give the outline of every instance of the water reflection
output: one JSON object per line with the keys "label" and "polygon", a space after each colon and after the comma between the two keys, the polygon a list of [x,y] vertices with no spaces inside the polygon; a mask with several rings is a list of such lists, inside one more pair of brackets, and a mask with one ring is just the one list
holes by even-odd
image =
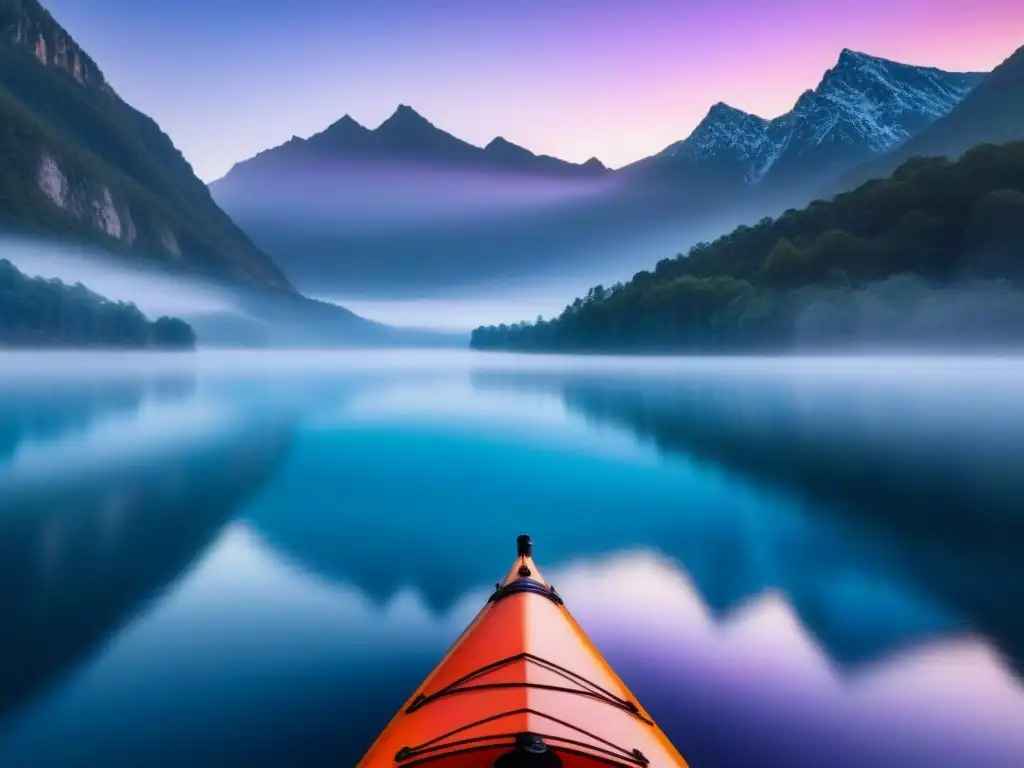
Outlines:
{"label": "water reflection", "polygon": [[[1024,735],[1017,726],[1024,715],[1024,697],[1018,684],[1005,674],[1002,661],[984,639],[961,637],[919,644],[859,669],[855,675],[837,676],[828,651],[809,633],[797,608],[774,589],[749,599],[728,617],[719,617],[704,604],[697,583],[671,559],[648,550],[601,559],[587,559],[569,564],[557,575],[573,611],[693,765],[726,766],[792,765],[863,766],[871,765],[1016,766],[1024,752]],[[860,618],[877,621],[878,614],[865,613]],[[637,653],[638,638],[643,638],[643,653]]]}
{"label": "water reflection", "polygon": [[[116,654],[107,654],[66,688],[65,694],[31,716],[0,757],[30,756],[49,764],[86,765],[80,754],[102,755],[107,764],[225,764],[352,765],[385,722],[487,598],[488,588],[467,591],[445,612],[431,611],[416,588],[405,588],[381,605],[352,584],[308,580],[242,523],[229,528],[214,551],[158,607],[122,633]],[[668,557],[648,548],[611,555],[573,558],[546,570],[597,644],[696,766],[799,765],[957,765],[1014,766],[1024,747],[1016,726],[1024,712],[1024,700],[984,641],[966,639],[921,647],[861,671],[853,681],[836,677],[830,661],[784,599],[774,590],[748,600],[725,617],[708,608],[693,580]],[[132,701],[131,734],[125,733],[123,701]],[[56,724],[66,739],[50,738]]]}
{"label": "water reflection", "polygon": [[[917,540],[901,530],[864,525],[862,519],[825,508],[799,487],[744,473],[724,461],[719,468],[678,449],[660,463],[636,446],[626,451],[621,439],[594,433],[554,401],[539,402],[536,380],[506,375],[492,379],[477,373],[474,394],[451,382],[383,387],[328,424],[299,436],[291,462],[246,515],[273,546],[311,573],[338,583],[354,583],[383,605],[404,586],[417,588],[435,611],[446,611],[469,585],[488,585],[509,541],[521,528],[545,543],[545,562],[556,566],[581,556],[615,552],[653,543],[691,574],[705,603],[719,617],[729,616],[751,598],[772,590],[782,593],[837,669],[852,669],[932,639],[980,632],[992,637],[1018,667],[1024,655],[1019,607],[1024,599],[1024,564],[1004,556],[1004,541],[992,552]],[[606,415],[616,402],[605,381],[566,380],[574,409],[596,397]],[[664,411],[648,410],[641,424],[671,424],[686,402],[670,401]],[[773,450],[780,467],[807,455],[780,439]],[[650,392],[635,383],[623,395],[623,413],[631,413],[629,395]],[[286,499],[303,498],[304,513],[292,514]],[[856,497],[841,499],[858,510]],[[715,412],[697,410],[711,421]],[[445,393],[436,403],[430,393]]]}
{"label": "water reflection", "polygon": [[0,669],[0,765],[235,764],[351,765],[467,622],[507,563],[515,534],[533,533],[543,567],[594,640],[695,766],[830,765],[1020,765],[1024,690],[1006,663],[1024,670],[1024,559],[1018,530],[1024,418],[1006,379],[975,375],[972,381],[793,376],[748,369],[659,372],[494,367],[351,371],[331,360],[300,370],[208,370],[194,378],[124,377],[97,384],[52,427],[40,428],[49,400],[73,403],[77,387],[37,384],[0,400],[0,423],[19,425],[0,469],[0,609],[17,630],[0,635],[1,658],[20,660]]}
{"label": "water reflection", "polygon": [[[1024,498],[1024,475],[1018,471],[1024,454],[1024,390],[1018,377],[961,380],[948,369],[935,378],[856,378],[849,380],[778,374],[654,378],[552,374],[475,373],[474,382],[482,388],[510,388],[517,392],[538,390],[556,393],[572,409],[595,421],[622,425],[660,448],[712,461],[761,480],[798,490],[811,498],[855,506],[860,515],[872,514],[891,523],[986,540],[987,545],[1004,540],[1009,529],[1024,534],[1024,518],[1019,514]],[[971,518],[968,525],[933,512],[955,511]]]}
{"label": "water reflection", "polygon": [[279,423],[233,418],[194,399],[194,383],[187,377],[176,376],[4,392],[0,417],[18,441],[0,468],[0,610],[5,622],[0,638],[0,716],[17,708],[91,657],[179,576],[205,550],[240,502],[253,492],[281,460],[290,441],[290,428]]}
{"label": "water reflection", "polygon": [[0,461],[10,458],[24,441],[45,441],[55,439],[66,433],[84,430],[90,422],[107,414],[132,414],[140,405],[151,385],[158,387],[160,393],[172,397],[187,394],[194,381],[188,376],[162,376],[155,383],[137,379],[105,381],[70,381],[41,388],[21,381],[0,381]]}
{"label": "water reflection", "polygon": [[[796,604],[800,617],[841,663],[856,658],[884,622],[838,622],[835,607],[845,614],[871,593],[861,577],[881,567],[890,571],[948,616],[933,629],[981,632],[995,639],[1020,674],[1024,674],[1024,479],[1024,397],[1017,377],[959,380],[955,372],[942,379],[879,378],[876,374],[850,380],[781,375],[675,378],[475,373],[473,382],[486,392],[553,392],[571,410],[594,422],[621,426],[667,455],[716,468],[758,488],[777,490],[803,503],[812,529],[821,529],[827,516],[841,523],[844,533],[832,542],[820,541],[806,550],[842,560],[855,541],[862,541],[845,587],[826,601],[802,599],[800,590],[778,583]],[[912,615],[894,603],[890,611],[905,617]],[[693,570],[693,557],[679,560]],[[806,573],[805,561],[796,570]]]}
{"label": "water reflection", "polygon": [[425,674],[478,608],[483,596],[470,596],[446,616],[431,615],[414,594],[404,593],[382,609],[351,585],[315,583],[279,559],[243,524],[229,525],[213,549],[159,603],[120,633],[114,651],[100,656],[64,686],[60,696],[50,697],[20,719],[16,730],[0,742],[0,765],[353,765],[405,695]]}

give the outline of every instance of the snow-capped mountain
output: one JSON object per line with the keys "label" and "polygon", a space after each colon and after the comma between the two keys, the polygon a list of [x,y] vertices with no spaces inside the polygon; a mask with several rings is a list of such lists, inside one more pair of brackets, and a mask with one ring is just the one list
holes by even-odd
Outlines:
{"label": "snow-capped mountain", "polygon": [[842,177],[830,191],[838,191],[850,188],[869,179],[887,176],[904,162],[914,156],[938,156],[957,157],[975,146],[985,143],[1003,143],[1024,140],[1024,47],[1021,47],[997,67],[969,94],[947,114],[910,139],[882,157],[875,158]]}
{"label": "snow-capped mountain", "polygon": [[706,117],[689,137],[668,147],[659,157],[697,166],[709,166],[716,165],[743,169],[745,182],[756,184],[771,167],[785,145],[786,134],[774,122],[742,111],[720,102],[713,106]]}
{"label": "snow-capped mountain", "polygon": [[889,152],[953,109],[985,76],[977,73],[950,73],[937,69],[903,64],[844,49],[836,65],[827,71],[817,87],[802,94],[791,111],[770,121],[720,103],[715,105],[690,136],[635,166],[660,170],[696,168],[726,173],[750,185],[772,180],[834,176],[867,159]]}

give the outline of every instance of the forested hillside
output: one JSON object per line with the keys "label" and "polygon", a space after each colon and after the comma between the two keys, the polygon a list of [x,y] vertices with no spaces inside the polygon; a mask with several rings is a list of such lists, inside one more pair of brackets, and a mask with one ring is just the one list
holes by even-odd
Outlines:
{"label": "forested hillside", "polygon": [[79,284],[69,286],[60,281],[28,277],[6,260],[0,260],[0,346],[112,347],[119,348],[193,348],[197,340],[189,324],[177,318],[162,317],[151,323],[134,304],[110,301]]}
{"label": "forested hillside", "polygon": [[473,348],[566,351],[673,351],[790,349],[804,342],[833,346],[856,342],[933,341],[1001,341],[1024,339],[1024,315],[1016,290],[1024,281],[1024,142],[976,147],[955,162],[942,158],[912,158],[887,179],[871,181],[850,192],[738,229],[714,242],[698,244],[687,253],[659,262],[653,272],[641,271],[625,284],[595,287],[552,320],[476,328],[470,341]]}

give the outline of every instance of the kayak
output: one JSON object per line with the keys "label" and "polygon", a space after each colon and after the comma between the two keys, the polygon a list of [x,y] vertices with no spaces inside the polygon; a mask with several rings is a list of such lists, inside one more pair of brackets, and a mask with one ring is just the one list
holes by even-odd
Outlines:
{"label": "kayak", "polygon": [[559,593],[544,579],[533,561],[531,537],[519,536],[516,561],[479,613],[367,751],[357,768],[581,768],[687,767],[687,763],[595,648],[568,611]]}

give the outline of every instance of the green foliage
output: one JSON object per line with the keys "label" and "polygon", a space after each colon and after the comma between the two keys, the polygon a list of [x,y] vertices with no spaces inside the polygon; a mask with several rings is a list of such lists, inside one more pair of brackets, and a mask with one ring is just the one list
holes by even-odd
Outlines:
{"label": "green foliage", "polygon": [[195,335],[190,326],[182,320],[165,317],[152,324],[134,304],[110,301],[90,291],[79,283],[69,286],[56,279],[29,278],[6,260],[0,260],[0,345],[19,346],[117,347],[126,348],[163,347],[192,349],[195,345]]}
{"label": "green foliage", "polygon": [[[1000,146],[980,145],[954,163],[945,159],[913,158],[888,179],[870,182],[855,190],[734,231],[712,242],[695,245],[687,254],[658,262],[653,272],[638,272],[631,281],[608,291],[598,285],[568,306],[558,318],[531,324],[476,328],[470,346],[480,349],[587,351],[681,351],[788,348],[794,344],[799,319],[828,301],[847,314],[823,317],[817,335],[824,341],[845,341],[856,333],[849,292],[902,275],[914,277],[916,285],[946,286],[964,278],[998,278],[1019,286],[1024,282],[1024,142]],[[889,292],[886,299],[898,300],[907,293]]]}
{"label": "green foliage", "polygon": [[765,260],[762,267],[763,281],[769,285],[782,286],[797,286],[806,280],[811,270],[811,258],[809,253],[797,247],[789,239],[782,237],[776,244]]}
{"label": "green foliage", "polygon": [[164,316],[159,318],[153,323],[150,336],[151,343],[155,346],[171,348],[194,349],[197,340],[195,332],[189,324],[177,318]]}

